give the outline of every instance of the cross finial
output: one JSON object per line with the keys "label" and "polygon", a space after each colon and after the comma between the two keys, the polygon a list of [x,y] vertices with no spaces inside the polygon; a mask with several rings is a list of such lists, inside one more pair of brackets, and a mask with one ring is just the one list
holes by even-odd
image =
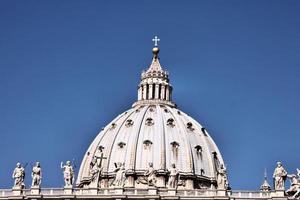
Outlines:
{"label": "cross finial", "polygon": [[154,46],[157,47],[158,46],[158,42],[161,40],[156,36],[151,40],[154,42]]}

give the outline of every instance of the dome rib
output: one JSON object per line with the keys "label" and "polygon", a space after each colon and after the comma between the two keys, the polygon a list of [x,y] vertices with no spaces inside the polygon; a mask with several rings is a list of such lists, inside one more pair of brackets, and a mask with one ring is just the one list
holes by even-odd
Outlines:
{"label": "dome rib", "polygon": [[186,157],[188,158],[189,171],[186,173],[193,173],[194,171],[193,160],[193,156],[191,151],[189,150],[192,149],[187,147],[190,147],[189,141],[187,135],[186,127],[181,124],[184,124],[182,120],[180,115],[178,113],[179,110],[175,110],[169,109],[171,114],[173,117],[176,123],[181,128],[177,129],[179,130],[179,134],[180,136],[186,138],[182,141],[186,142],[185,147],[186,148],[185,151],[190,155]]}
{"label": "dome rib", "polygon": [[137,154],[139,145],[138,145],[140,141],[139,140],[139,139],[141,135],[141,133],[142,127],[144,123],[143,124],[146,115],[149,108],[148,106],[144,106],[143,109],[144,110],[145,110],[143,114],[143,116],[140,121],[143,123],[140,123],[139,130],[138,130],[136,139],[135,144],[135,150],[134,155],[135,153],[134,160],[134,170],[138,169],[137,168]]}
{"label": "dome rib", "polygon": [[[112,155],[114,146],[115,146],[116,141],[119,134],[126,121],[127,121],[134,112],[134,109],[130,109],[130,110],[126,111],[125,118],[119,126],[117,130],[116,129],[115,134],[112,138],[111,136],[109,147],[109,150],[106,155]],[[107,172],[109,172],[111,161],[110,163],[111,159],[112,156],[108,156],[107,159],[107,165],[104,165],[104,170],[105,168]],[[132,111],[129,114],[127,113],[130,111]],[[100,143],[103,141],[100,141],[99,144],[100,146]],[[102,140],[104,138],[103,136]]]}

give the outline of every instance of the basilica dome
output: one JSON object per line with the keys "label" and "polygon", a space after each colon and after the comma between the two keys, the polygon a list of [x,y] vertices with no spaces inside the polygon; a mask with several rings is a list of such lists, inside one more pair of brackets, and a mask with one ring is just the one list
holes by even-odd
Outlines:
{"label": "basilica dome", "polygon": [[[105,188],[112,187],[116,176],[116,170],[119,166],[123,167],[126,178],[123,187],[130,187],[141,188],[146,187],[145,183],[141,181],[149,167],[151,165],[155,171],[156,180],[155,187],[167,187],[168,175],[172,166],[178,170],[179,176],[178,187],[190,189],[199,188],[207,188],[214,189],[218,187],[217,181],[219,170],[224,165],[222,157],[216,145],[204,127],[199,124],[196,120],[177,108],[176,104],[172,102],[172,87],[169,81],[169,75],[167,71],[163,70],[158,58],[159,48],[155,46],[152,51],[153,55],[152,61],[148,69],[141,74],[141,81],[138,88],[138,100],[133,104],[132,108],[119,115],[100,131],[88,149],[82,161],[77,181],[77,187],[101,187]],[[99,173],[95,176],[91,172],[95,164],[100,167]]]}

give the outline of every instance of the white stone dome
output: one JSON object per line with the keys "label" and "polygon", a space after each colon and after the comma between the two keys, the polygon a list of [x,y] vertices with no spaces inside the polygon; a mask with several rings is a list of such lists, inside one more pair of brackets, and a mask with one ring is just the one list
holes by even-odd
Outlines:
{"label": "white stone dome", "polygon": [[171,102],[171,96],[172,88],[169,83],[168,74],[161,68],[157,54],[154,54],[153,60],[148,70],[142,73],[142,80],[139,86],[138,97],[138,101],[134,104],[132,108],[123,113],[118,116],[99,133],[88,149],[81,164],[77,181],[77,185],[84,186],[83,182],[90,174],[91,164],[94,159],[103,156],[107,158],[100,161],[101,173],[96,178],[93,183],[88,183],[88,187],[110,187],[115,175],[116,163],[123,163],[126,173],[127,180],[124,187],[145,187],[137,181],[139,177],[143,175],[148,168],[149,163],[153,163],[153,167],[157,172],[157,187],[165,187],[168,176],[168,170],[174,163],[179,172],[180,179],[185,183],[179,187],[185,187],[189,189],[196,188],[216,188],[218,171],[219,167],[224,164],[222,157],[215,143],[205,129],[198,122],[188,115],[176,108],[175,104]]}

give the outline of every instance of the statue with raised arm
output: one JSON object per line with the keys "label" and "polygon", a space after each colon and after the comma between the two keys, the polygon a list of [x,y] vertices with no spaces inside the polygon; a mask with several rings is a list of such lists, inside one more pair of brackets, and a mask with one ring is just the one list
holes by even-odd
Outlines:
{"label": "statue with raised arm", "polygon": [[277,190],[284,190],[284,184],[287,174],[286,170],[283,167],[281,162],[277,162],[277,166],[274,171],[273,175],[274,185],[274,189]]}
{"label": "statue with raised arm", "polygon": [[23,189],[25,186],[24,182],[25,176],[25,170],[19,162],[18,164],[17,162],[16,167],[13,172],[12,177],[14,180],[14,188],[18,188]]}
{"label": "statue with raised arm", "polygon": [[70,160],[69,162],[68,160],[64,166],[62,161],[61,164],[61,168],[63,171],[64,180],[65,184],[65,187],[72,187],[73,183],[74,175],[73,165],[72,167]]}
{"label": "statue with raised arm", "polygon": [[147,179],[148,186],[155,186],[156,180],[156,170],[154,170],[153,166],[153,162],[152,164],[151,162],[147,164],[149,165],[148,169],[144,174],[144,175]]}
{"label": "statue with raised arm", "polygon": [[227,189],[228,182],[227,177],[227,173],[226,169],[223,164],[221,164],[218,170],[217,177],[217,181],[218,189]]}
{"label": "statue with raised arm", "polygon": [[291,179],[290,180],[290,184],[291,184],[289,189],[286,192],[286,194],[290,196],[293,195],[292,197],[293,199],[297,197],[300,193],[300,188],[299,177],[297,178],[295,174],[291,174],[290,176],[288,173],[287,178]]}
{"label": "statue with raised arm", "polygon": [[39,162],[36,162],[36,164],[32,169],[31,178],[32,176],[32,183],[31,187],[40,187],[41,183],[42,176],[42,172],[41,167]]}
{"label": "statue with raised arm", "polygon": [[177,169],[175,164],[173,162],[171,169],[169,171],[170,175],[169,173],[168,187],[170,188],[174,188],[176,189],[178,185],[179,171]]}
{"label": "statue with raised arm", "polygon": [[122,187],[124,186],[126,177],[125,176],[125,171],[124,162],[123,164],[120,162],[116,163],[115,164],[116,169],[113,171],[116,172],[115,179],[113,183],[113,185],[118,187]]}

